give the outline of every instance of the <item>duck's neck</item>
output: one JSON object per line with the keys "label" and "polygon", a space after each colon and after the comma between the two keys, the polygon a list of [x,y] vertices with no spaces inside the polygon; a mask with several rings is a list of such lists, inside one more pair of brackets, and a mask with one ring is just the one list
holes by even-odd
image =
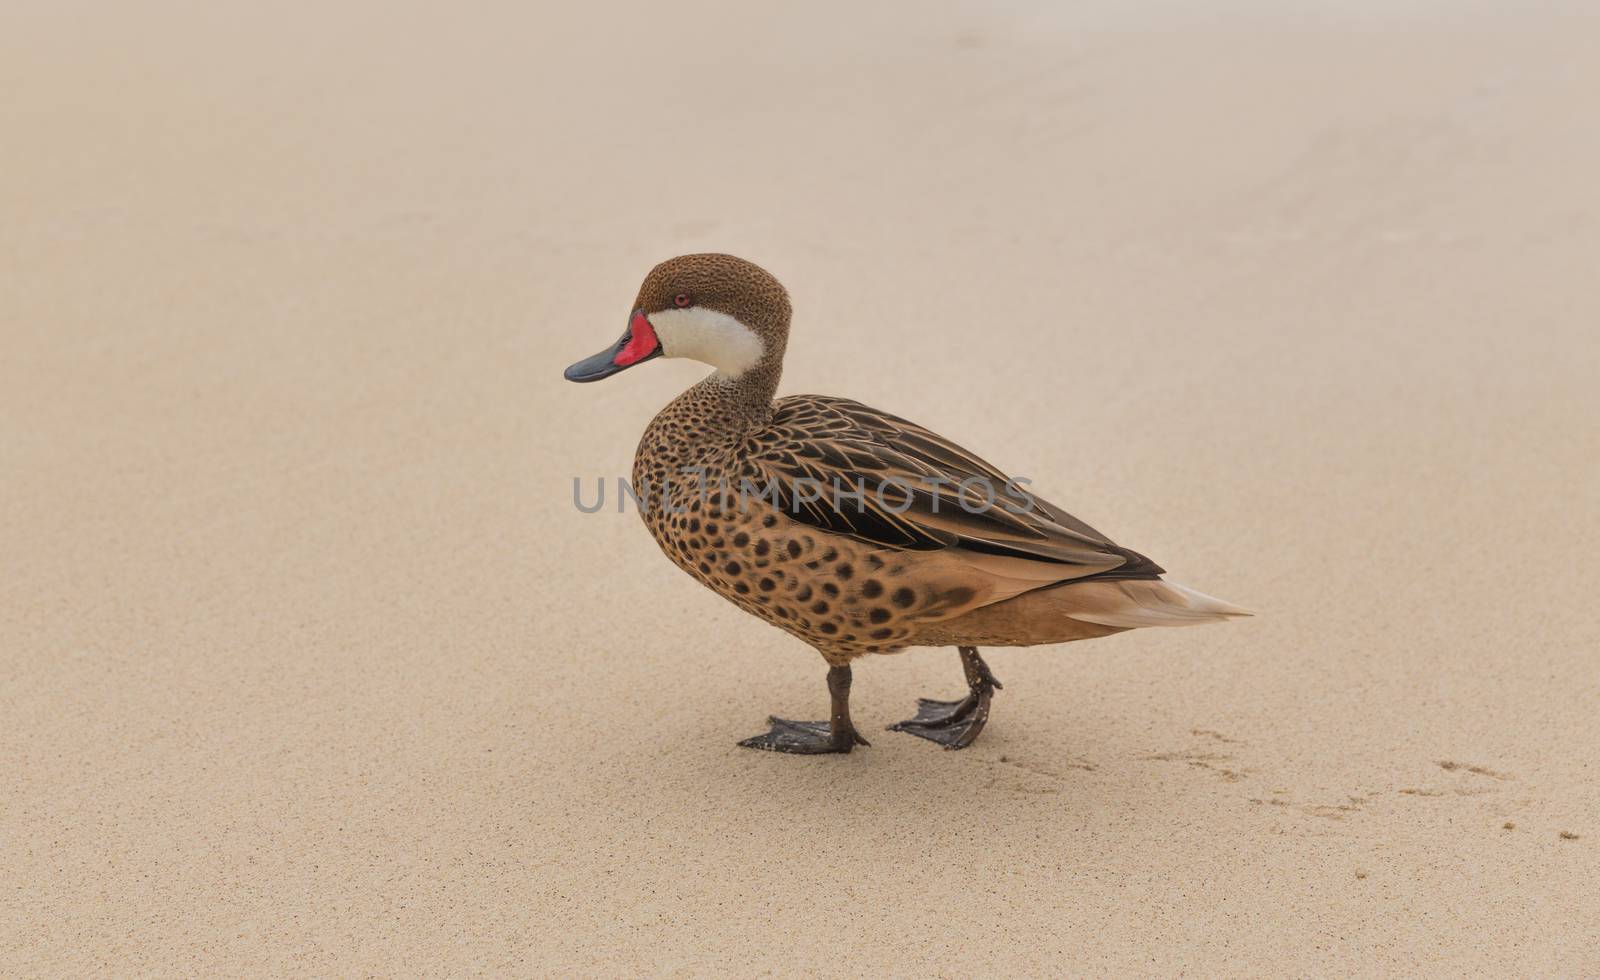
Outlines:
{"label": "duck's neck", "polygon": [[740,437],[767,424],[773,414],[773,401],[781,374],[781,351],[775,356],[769,355],[737,377],[731,377],[716,371],[685,393],[684,398],[692,402],[699,411],[705,422],[704,434],[713,437],[720,435]]}

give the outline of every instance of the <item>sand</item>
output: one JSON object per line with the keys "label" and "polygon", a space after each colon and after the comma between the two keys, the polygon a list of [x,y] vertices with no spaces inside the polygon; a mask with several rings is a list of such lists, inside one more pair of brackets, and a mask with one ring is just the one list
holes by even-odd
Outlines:
{"label": "sand", "polygon": [[[7,975],[528,975],[1589,974],[1600,972],[1600,629],[1595,616],[1600,527],[1600,130],[1593,125],[1600,16],[1575,4],[1144,5],[811,5],[777,19],[753,5],[395,6],[72,5],[25,0],[0,11],[0,340],[0,714],[0,966]],[[698,367],[658,362],[594,387],[564,384],[560,369],[617,336],[642,273],[671,253],[713,249],[747,255],[785,279],[798,309],[784,389],[854,396],[954,436],[1196,587],[1260,611],[1250,622],[991,654],[1004,686],[980,743],[959,754],[881,728],[961,686],[953,651],[919,651],[858,666],[853,711],[874,744],[847,757],[796,759],[736,749],[771,713],[823,715],[823,664],[812,651],[706,592],[664,560],[634,515],[575,511],[571,479],[625,475],[640,430]]]}

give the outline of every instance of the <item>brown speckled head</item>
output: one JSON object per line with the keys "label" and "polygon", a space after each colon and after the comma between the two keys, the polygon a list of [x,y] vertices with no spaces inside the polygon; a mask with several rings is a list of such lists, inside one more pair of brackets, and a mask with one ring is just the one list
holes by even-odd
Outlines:
{"label": "brown speckled head", "polygon": [[752,263],[730,255],[709,253],[679,256],[659,264],[645,277],[622,337],[610,347],[567,368],[567,380],[586,382],[604,379],[656,357],[690,358],[715,367],[718,382],[734,382],[751,407],[769,401],[776,387],[787,342],[791,308],[786,291],[773,276]]}
{"label": "brown speckled head", "polygon": [[718,312],[733,318],[753,331],[762,341],[767,355],[781,360],[786,344],[791,314],[789,295],[776,278],[755,264],[731,255],[716,253],[701,253],[678,256],[658,264],[643,281],[634,306],[656,322],[662,313],[680,309],[698,309]]}

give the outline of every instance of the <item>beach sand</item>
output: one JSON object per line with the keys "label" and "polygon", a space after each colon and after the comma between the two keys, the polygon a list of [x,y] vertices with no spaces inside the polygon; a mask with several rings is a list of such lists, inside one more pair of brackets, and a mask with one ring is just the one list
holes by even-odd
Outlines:
{"label": "beach sand", "polygon": [[[1593,124],[1600,14],[1576,4],[1153,5],[814,5],[776,17],[755,5],[394,5],[64,4],[25,0],[0,10],[0,341],[0,715],[0,964],[6,974],[869,975],[1600,973],[1600,624],[1595,616],[1600,529],[1600,130]],[[616,338],[642,275],[662,257],[707,249],[748,256],[785,280],[797,310],[783,391],[849,395],[947,433],[1195,587],[1259,611],[1246,622],[988,654],[1005,687],[980,742],[958,754],[881,728],[962,687],[954,651],[921,650],[856,666],[853,714],[874,744],[845,757],[791,758],[736,748],[769,714],[824,716],[824,665],[814,652],[705,591],[662,557],[634,514],[577,512],[571,481],[623,476],[649,417],[703,369],[662,361],[593,387],[563,383],[560,369]]]}

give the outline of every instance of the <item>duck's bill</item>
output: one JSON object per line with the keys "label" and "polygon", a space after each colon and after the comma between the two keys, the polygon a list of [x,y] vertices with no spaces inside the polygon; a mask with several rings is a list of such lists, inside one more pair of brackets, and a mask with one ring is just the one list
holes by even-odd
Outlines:
{"label": "duck's bill", "polygon": [[662,352],[660,342],[650,322],[641,309],[632,314],[629,325],[617,342],[603,351],[569,366],[564,373],[566,380],[583,383],[597,381],[615,374],[627,368],[659,356]]}

